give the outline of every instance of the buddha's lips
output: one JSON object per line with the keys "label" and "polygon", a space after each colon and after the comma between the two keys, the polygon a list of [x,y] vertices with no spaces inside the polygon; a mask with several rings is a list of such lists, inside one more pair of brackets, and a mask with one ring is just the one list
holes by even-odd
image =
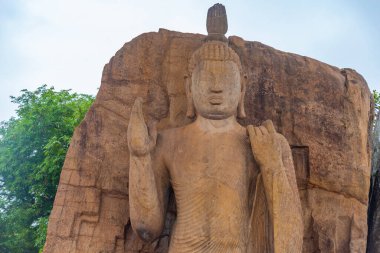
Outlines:
{"label": "buddha's lips", "polygon": [[209,100],[210,104],[214,105],[218,105],[222,104],[223,100],[223,97],[221,96],[213,96],[209,97]]}

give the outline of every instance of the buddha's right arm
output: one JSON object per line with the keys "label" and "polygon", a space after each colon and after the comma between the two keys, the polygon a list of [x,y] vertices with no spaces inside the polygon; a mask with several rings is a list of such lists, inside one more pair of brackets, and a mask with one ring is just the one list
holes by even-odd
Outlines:
{"label": "buddha's right arm", "polygon": [[[133,230],[145,241],[152,241],[158,237],[161,233],[164,225],[168,192],[168,181],[163,172],[165,168],[160,166],[161,163],[155,159],[152,160],[151,154],[140,156],[130,155],[129,182],[129,194],[130,218]],[[153,163],[156,166],[152,166]]]}
{"label": "buddha's right arm", "polygon": [[129,184],[129,194],[130,218],[133,230],[145,241],[151,241],[157,238],[160,234],[163,228],[166,210],[168,182],[168,178],[164,164],[162,159],[160,143],[156,143],[157,133],[155,129],[148,129],[145,123],[142,111],[142,99],[137,98],[132,109],[128,129],[128,145],[130,153]]}

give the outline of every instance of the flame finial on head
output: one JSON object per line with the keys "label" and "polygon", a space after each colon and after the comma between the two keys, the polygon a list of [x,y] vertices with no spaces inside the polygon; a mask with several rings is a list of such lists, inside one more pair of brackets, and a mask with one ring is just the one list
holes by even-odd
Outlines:
{"label": "flame finial on head", "polygon": [[208,9],[207,17],[207,21],[206,23],[208,35],[206,39],[206,41],[215,40],[224,41],[222,42],[227,42],[227,38],[225,36],[226,32],[227,34],[228,27],[227,16],[225,6],[221,4],[217,3]]}

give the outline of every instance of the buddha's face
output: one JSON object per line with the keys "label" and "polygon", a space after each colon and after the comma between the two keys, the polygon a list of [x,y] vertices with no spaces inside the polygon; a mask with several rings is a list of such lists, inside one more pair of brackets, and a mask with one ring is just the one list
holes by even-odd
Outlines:
{"label": "buddha's face", "polygon": [[236,115],[238,105],[242,95],[242,92],[240,78],[240,73],[237,65],[231,61],[202,61],[194,70],[192,76],[191,94],[197,114],[198,114],[205,118],[212,119],[224,119]]}

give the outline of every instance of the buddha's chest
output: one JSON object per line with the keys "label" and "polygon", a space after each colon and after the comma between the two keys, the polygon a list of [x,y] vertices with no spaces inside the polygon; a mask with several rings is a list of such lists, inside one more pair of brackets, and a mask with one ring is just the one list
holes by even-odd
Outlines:
{"label": "buddha's chest", "polygon": [[177,185],[193,187],[203,181],[203,187],[212,190],[219,185],[233,190],[246,192],[253,173],[253,159],[249,144],[245,139],[227,135],[215,135],[213,136],[202,136],[202,138],[190,138],[178,144],[173,148],[172,153],[169,157],[169,168],[171,180],[174,188]]}

